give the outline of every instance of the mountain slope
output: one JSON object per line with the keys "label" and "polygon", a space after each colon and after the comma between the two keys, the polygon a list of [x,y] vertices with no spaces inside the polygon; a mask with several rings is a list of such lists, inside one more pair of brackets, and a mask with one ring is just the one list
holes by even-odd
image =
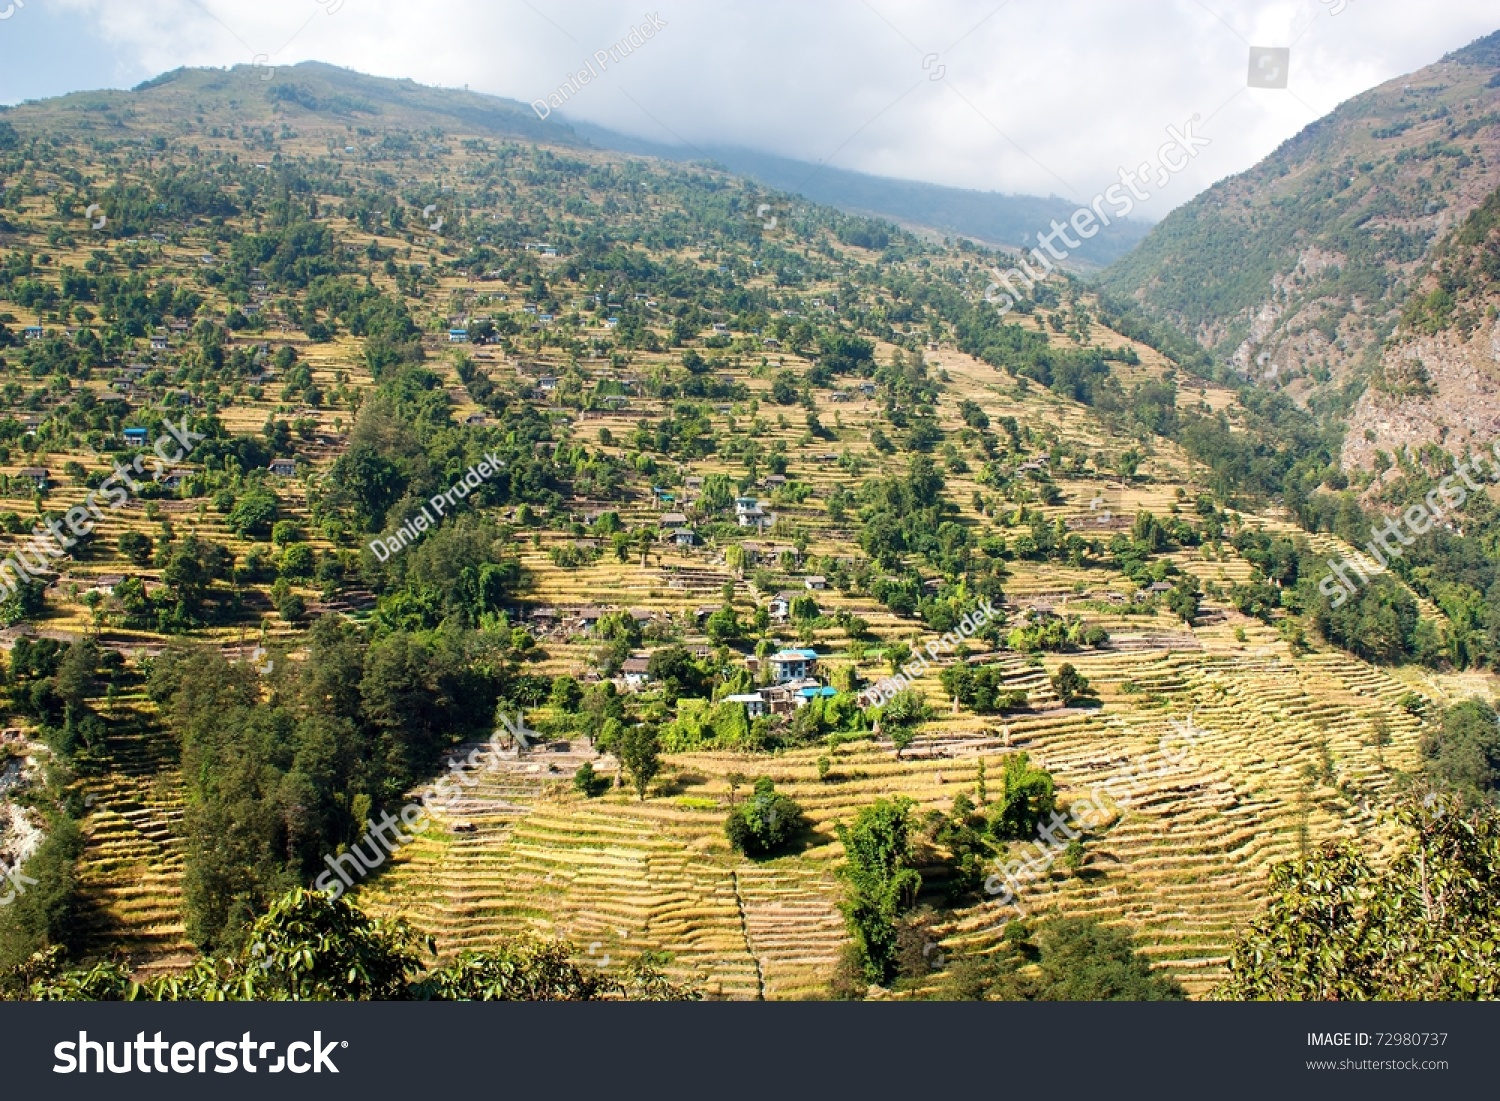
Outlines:
{"label": "mountain slope", "polygon": [[[893,794],[946,814],[960,793],[983,802],[1017,751],[1055,775],[1065,806],[1113,778],[1137,795],[1089,838],[1083,874],[1043,873],[1026,905],[1123,924],[1197,992],[1221,975],[1226,949],[1261,900],[1269,864],[1328,837],[1386,838],[1377,814],[1418,759],[1422,707],[1445,702],[1440,681],[1400,667],[1381,669],[1317,643],[1267,598],[1286,573],[1287,522],[1215,496],[1216,472],[1162,432],[1188,417],[1223,419],[1222,445],[1252,437],[1235,396],[1173,364],[1070,280],[1052,282],[1003,325],[984,299],[980,258],[896,232],[881,249],[852,243],[851,218],[809,204],[770,230],[755,215],[762,190],[719,170],[495,137],[524,118],[441,123],[444,95],[318,67],[261,81],[256,71],[182,72],[89,109],[87,96],[17,108],[0,140],[5,223],[0,248],[0,520],[12,547],[31,522],[68,515],[134,447],[125,429],[185,417],[212,442],[106,519],[27,608],[4,607],[16,629],[49,644],[96,638],[111,657],[59,720],[31,642],[7,663],[17,724],[66,753],[84,847],[77,874],[93,915],[81,951],[163,969],[179,966],[206,888],[253,909],[261,882],[311,882],[377,811],[399,807],[461,737],[486,738],[501,700],[552,740],[463,793],[448,819],[355,893],[362,906],[408,914],[449,953],[535,928],[569,935],[596,960],[644,949],[669,953],[671,971],[728,997],[818,995],[840,945],[837,823]],[[997,691],[955,702],[937,668],[909,667],[934,713],[907,748],[875,730],[852,690],[883,678],[984,598],[1005,615],[970,659]],[[838,702],[760,721],[681,707],[757,685],[767,653],[796,642],[815,649]],[[732,854],[722,829],[744,774],[768,774],[809,811],[802,849],[759,863]],[[664,772],[649,790],[580,793],[568,781],[582,760],[617,775],[593,742],[630,721],[662,729]],[[249,687],[239,711],[179,714],[154,676],[166,647],[186,640],[237,664],[202,668]],[[948,957],[991,948],[1012,913],[975,889],[947,904],[941,865],[930,883]],[[370,552],[493,449],[508,467],[400,555]],[[625,678],[627,662],[680,647],[683,700]],[[1191,760],[1163,761],[1170,720],[1195,716],[1204,733]],[[1064,706],[1054,684],[1066,662],[1093,683],[1099,706]],[[264,767],[219,769],[205,759],[199,727]],[[394,743],[424,763],[419,776],[367,775]],[[283,812],[215,820],[220,802]],[[65,721],[86,731],[71,745],[43,727]]]}
{"label": "mountain slope", "polygon": [[[340,130],[355,144],[392,127],[414,132],[432,128],[573,147],[589,144],[601,149],[677,161],[708,160],[769,187],[849,212],[885,218],[915,227],[974,238],[987,244],[1020,247],[1028,236],[1055,218],[1067,219],[1074,207],[1061,199],[983,192],[874,176],[734,147],[684,147],[646,141],[587,123],[568,123],[559,112],[542,121],[528,105],[496,96],[374,77],[316,61],[276,69],[241,66],[228,70],[178,69],[146,82],[129,93],[113,91],[82,92],[22,107],[23,113],[41,117],[57,125],[116,131],[168,121],[158,116],[158,107],[187,104],[198,117],[215,114],[249,127],[302,123],[322,131]],[[1089,268],[1105,265],[1125,254],[1148,233],[1148,224],[1121,219],[1076,251],[1076,259]]]}
{"label": "mountain slope", "polygon": [[1437,241],[1500,184],[1500,36],[1500,31],[1421,70],[1356,96],[1291,139],[1253,169],[1219,183],[1166,218],[1134,252],[1105,273],[1105,288],[1132,297],[1150,312],[1171,321],[1251,378],[1306,394],[1316,383],[1341,382],[1359,368],[1372,369],[1416,275]]}

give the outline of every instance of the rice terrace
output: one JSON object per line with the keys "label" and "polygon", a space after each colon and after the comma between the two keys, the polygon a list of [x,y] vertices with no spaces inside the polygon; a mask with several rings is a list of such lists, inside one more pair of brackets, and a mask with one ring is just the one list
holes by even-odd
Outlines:
{"label": "rice terrace", "polygon": [[[127,90],[75,91],[0,109],[0,697],[0,998],[1103,1000],[1494,997],[1500,972],[1476,945],[1496,929],[1500,741],[1492,657],[1500,637],[1500,511],[1484,466],[1454,508],[1455,464],[1488,452],[1500,428],[1500,35],[1367,90],[1164,216],[1107,263],[1036,265],[1044,252],[870,204],[816,201],[711,157],[629,150],[518,101],[307,62],[178,68]],[[631,80],[679,29],[667,21],[595,78]],[[1415,867],[1453,878],[1435,907]]]}

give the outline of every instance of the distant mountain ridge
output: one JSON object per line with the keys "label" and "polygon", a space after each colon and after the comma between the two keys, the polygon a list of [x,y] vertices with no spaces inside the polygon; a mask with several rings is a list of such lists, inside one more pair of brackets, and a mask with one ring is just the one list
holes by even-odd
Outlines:
{"label": "distant mountain ridge", "polygon": [[[1078,205],[1062,198],[1001,194],[872,175],[731,146],[684,146],[650,142],[588,123],[571,121],[571,130],[592,144],[608,149],[682,161],[709,160],[738,175],[747,176],[770,188],[797,194],[811,201],[853,213],[886,218],[911,228],[926,228],[961,237],[967,237],[993,247],[1022,248],[1032,245],[1031,236],[1056,220],[1067,221]],[[1103,267],[1125,255],[1150,232],[1150,223],[1130,219],[1119,219],[1073,252],[1071,259],[1086,268]]]}
{"label": "distant mountain ridge", "polygon": [[[911,228],[974,239],[986,245],[1019,248],[1029,244],[1028,237],[1057,219],[1070,218],[1076,205],[1062,199],[976,191],[875,176],[735,147],[696,147],[656,143],[552,113],[544,120],[527,104],[469,90],[425,86],[411,80],[375,77],[317,61],[280,68],[238,66],[228,70],[179,68],[142,83],[129,91],[88,91],[26,104],[13,110],[71,120],[97,130],[100,124],[127,125],[131,111],[185,99],[198,111],[228,108],[241,113],[245,125],[283,121],[270,107],[344,120],[351,128],[398,125],[406,129],[457,129],[511,139],[599,149],[684,162],[708,160],[769,187],[849,212],[886,219]],[[1100,268],[1129,252],[1151,229],[1145,222],[1120,220],[1073,253],[1080,268]]]}

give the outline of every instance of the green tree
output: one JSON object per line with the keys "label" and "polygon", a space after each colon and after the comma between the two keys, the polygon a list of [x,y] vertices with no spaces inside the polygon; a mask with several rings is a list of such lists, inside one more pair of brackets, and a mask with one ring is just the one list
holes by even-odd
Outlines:
{"label": "green tree", "polygon": [[998,799],[991,805],[987,814],[992,833],[1000,840],[1024,840],[1035,836],[1041,823],[1052,815],[1056,807],[1054,781],[1047,771],[1032,766],[1025,752],[1010,754],[1005,759],[1001,777],[1001,791]]}
{"label": "green tree", "polygon": [[696,661],[690,651],[681,646],[671,646],[654,651],[648,659],[647,672],[663,690],[669,702],[684,696],[697,698],[709,696],[711,689],[711,678]]}
{"label": "green tree", "polygon": [[1495,711],[1486,701],[1475,698],[1452,705],[1443,712],[1437,728],[1424,736],[1421,746],[1427,776],[1443,790],[1455,793],[1468,802],[1494,802],[1500,783],[1500,722]]}
{"label": "green tree", "polygon": [[1070,663],[1063,663],[1051,679],[1052,685],[1065,706],[1071,706],[1079,700],[1091,697],[1091,689],[1089,681]]}
{"label": "green tree", "polygon": [[621,980],[573,962],[574,949],[565,942],[522,936],[481,952],[465,951],[450,963],[424,971],[423,960],[435,946],[400,920],[371,918],[343,899],[298,887],[277,900],[250,926],[239,950],[216,957],[200,957],[185,972],[137,983],[123,964],[112,962],[70,972],[61,948],[49,949],[0,974],[0,991],[22,991],[29,1000],[271,1001],[585,1001],[605,999],[692,1000],[701,996],[696,989],[669,983],[656,967],[659,961],[643,956],[628,963]]}
{"label": "green tree", "polygon": [[1271,900],[1232,951],[1229,977],[1214,994],[1224,1000],[1356,1001],[1373,1000],[1489,1000],[1500,996],[1500,960],[1493,948],[1500,935],[1500,816],[1487,806],[1463,813],[1458,800],[1433,797],[1399,807],[1396,817],[1404,835],[1393,860],[1380,859],[1348,842],[1329,842],[1305,858],[1274,866],[1270,875]]}
{"label": "green tree", "polygon": [[1169,975],[1152,967],[1148,958],[1139,952],[1129,932],[1086,918],[1055,917],[1033,935],[1023,922],[1013,921],[1006,928],[1004,947],[983,957],[964,957],[950,963],[940,997],[954,1000],[1069,1001],[1156,1001],[1183,1000],[1186,994],[1180,984]]}
{"label": "green tree", "polygon": [[726,836],[735,850],[748,856],[767,855],[785,847],[800,831],[804,823],[802,808],[788,796],[777,793],[771,780],[765,776],[756,781],[753,796],[731,808],[725,827]]}
{"label": "green tree", "polygon": [[911,801],[902,797],[892,800],[882,799],[859,812],[852,825],[840,824],[836,830],[847,860],[839,871],[847,887],[841,906],[846,925],[858,952],[864,976],[869,982],[883,984],[889,981],[895,969],[897,944],[897,918],[913,906],[922,884],[921,874],[913,867],[909,842]]}
{"label": "green tree", "polygon": [[600,777],[590,762],[583,762],[574,775],[572,785],[575,791],[583,795],[587,798],[593,798],[600,794],[608,782],[607,778]]}
{"label": "green tree", "polygon": [[622,766],[629,774],[639,799],[644,801],[648,787],[661,770],[661,765],[658,733],[655,727],[643,722],[624,728],[613,749]]}
{"label": "green tree", "polygon": [[906,689],[895,694],[880,710],[881,729],[891,737],[897,751],[897,760],[901,759],[904,749],[911,745],[919,728],[932,717],[932,710],[922,695],[913,689]]}
{"label": "green tree", "polygon": [[732,606],[726,605],[710,615],[704,625],[709,641],[715,645],[728,645],[742,640],[745,635],[744,627]]}
{"label": "green tree", "polygon": [[263,539],[270,535],[279,512],[279,503],[274,493],[262,487],[255,487],[240,497],[226,518],[226,522],[231,530],[244,537]]}

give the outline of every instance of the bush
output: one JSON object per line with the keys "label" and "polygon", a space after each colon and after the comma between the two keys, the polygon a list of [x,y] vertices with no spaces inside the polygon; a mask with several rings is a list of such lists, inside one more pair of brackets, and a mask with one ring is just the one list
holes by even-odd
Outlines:
{"label": "bush", "polygon": [[596,798],[608,789],[610,781],[607,777],[600,776],[589,762],[584,762],[573,776],[573,789],[588,798]]}
{"label": "bush", "polygon": [[1089,681],[1079,673],[1071,663],[1064,663],[1051,679],[1052,684],[1065,706],[1070,706],[1082,699],[1091,698],[1092,694]]}
{"label": "bush", "polygon": [[802,808],[789,797],[775,792],[773,781],[762,776],[756,782],[753,796],[732,809],[725,823],[726,836],[734,850],[748,856],[765,856],[784,848],[801,830],[804,822]]}

